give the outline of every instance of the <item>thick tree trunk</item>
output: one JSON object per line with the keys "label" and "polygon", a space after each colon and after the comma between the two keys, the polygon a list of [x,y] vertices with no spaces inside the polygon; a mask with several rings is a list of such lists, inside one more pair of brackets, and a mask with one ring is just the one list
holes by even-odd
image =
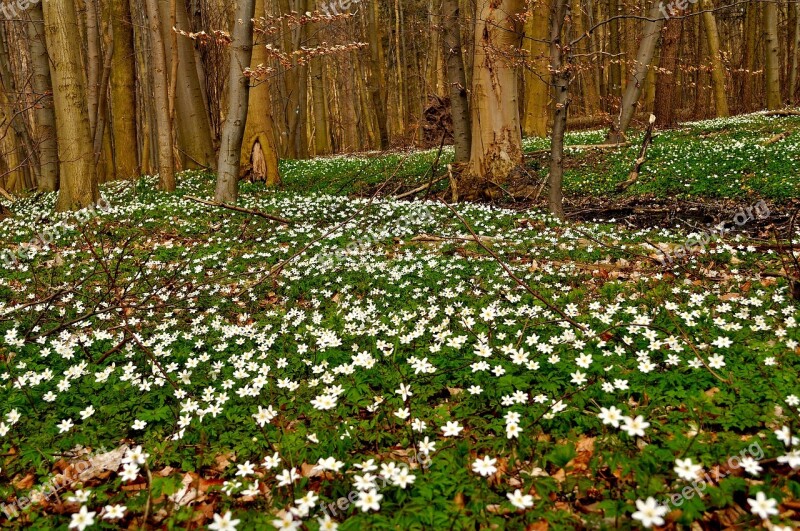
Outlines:
{"label": "thick tree trunk", "polygon": [[656,84],[656,94],[653,113],[657,118],[657,125],[662,128],[669,128],[674,126],[676,121],[675,111],[676,105],[676,78],[678,54],[681,42],[682,28],[682,19],[672,18],[666,21],[663,31],[661,51],[660,66]]}
{"label": "thick tree trunk", "polygon": [[526,36],[524,47],[528,54],[529,63],[526,68],[525,75],[525,93],[523,129],[526,135],[544,138],[547,134],[548,106],[550,93],[549,76],[550,61],[548,41],[550,29],[550,9],[546,0],[537,0],[532,6],[532,14],[528,19],[526,25]]}
{"label": "thick tree trunk", "polygon": [[502,54],[514,54],[514,47],[519,47],[522,30],[519,16],[524,10],[524,0],[480,0],[477,21],[475,25],[475,47],[474,56],[471,158],[465,179],[459,186],[459,193],[463,199],[475,199],[481,196],[495,197],[502,193],[502,186],[508,182],[511,172],[522,164],[522,151],[520,117],[518,99],[518,76],[512,61]]}
{"label": "thick tree trunk", "polygon": [[632,72],[625,89],[618,116],[615,121],[609,134],[609,142],[620,142],[625,138],[625,134],[634,116],[648,72],[654,56],[660,35],[665,20],[660,10],[660,3],[655,1],[648,15],[649,20],[645,23],[643,37],[640,43],[636,59]]}
{"label": "thick tree trunk", "polygon": [[169,115],[167,67],[157,0],[146,0],[147,17],[150,31],[152,74],[154,97],[154,105],[158,142],[158,163],[161,189],[168,192],[174,191],[176,186],[174,172],[174,158],[172,136],[172,127]]}
{"label": "thick tree trunk", "polygon": [[82,209],[95,204],[100,199],[95,167],[84,80],[80,55],[80,40],[74,0],[63,0],[58,2],[43,2],[43,11],[47,48],[50,54],[52,79],[54,90],[54,101],[59,160],[60,188],[55,210],[62,211]]}
{"label": "thick tree trunk", "polygon": [[767,108],[771,110],[777,109],[781,107],[780,73],[780,61],[779,44],[777,31],[778,21],[778,16],[777,5],[772,2],[765,2],[763,5],[763,26],[765,45],[766,58],[765,65],[765,84]]}
{"label": "thick tree trunk", "polygon": [[563,179],[564,137],[566,132],[569,107],[571,101],[569,90],[573,75],[572,67],[569,63],[569,58],[565,56],[565,47],[562,43],[569,41],[570,33],[570,27],[569,22],[571,17],[569,0],[554,0],[551,18],[552,22],[550,46],[552,81],[555,92],[555,106],[552,132],[548,206],[551,213],[560,219],[565,217],[563,206]]}
{"label": "thick tree trunk", "polygon": [[46,192],[56,191],[58,184],[58,149],[56,137],[56,123],[53,101],[53,91],[50,72],[50,63],[46,45],[43,18],[43,12],[41,2],[37,2],[31,6],[29,13],[30,19],[27,25],[27,37],[29,41],[33,74],[32,83],[37,103],[34,114],[36,126],[36,137],[35,141],[39,151],[40,170],[39,191]]}
{"label": "thick tree trunk", "polygon": [[136,178],[140,173],[138,158],[138,148],[136,132],[136,100],[134,36],[129,1],[108,2],[106,9],[110,9],[110,14],[113,37],[113,56],[110,76],[111,128],[114,148],[114,159],[117,177],[123,179]]}
{"label": "thick tree trunk", "polygon": [[713,91],[717,117],[726,117],[730,115],[725,84],[725,69],[721,59],[719,35],[715,16],[712,10],[714,7],[712,0],[702,0],[701,7],[703,11],[703,19],[709,54],[712,64],[712,68],[711,72],[713,87]]}
{"label": "thick tree trunk", "polygon": [[238,0],[231,34],[229,75],[228,82],[228,103],[225,123],[222,130],[215,198],[218,203],[235,203],[238,197],[238,187],[241,153],[248,112],[250,80],[243,72],[251,65],[253,44],[253,18],[255,11],[255,0]]}
{"label": "thick tree trunk", "polygon": [[[243,138],[240,165],[252,165],[251,174],[253,180],[264,181],[267,186],[277,186],[281,183],[278,164],[278,151],[270,90],[270,83],[265,80],[259,80],[252,84],[249,91],[249,101],[245,132]],[[255,68],[261,64],[267,65],[269,59],[266,48],[263,44],[257,44],[252,48],[251,67]],[[263,17],[265,13],[264,8],[264,0],[255,0],[255,18]]]}
{"label": "thick tree trunk", "polygon": [[447,72],[447,83],[451,104],[451,110],[455,150],[455,163],[465,163],[470,160],[471,138],[471,133],[469,117],[469,100],[462,52],[460,29],[460,12],[458,0],[442,0],[442,17],[444,28],[444,35],[443,40],[445,61]]}

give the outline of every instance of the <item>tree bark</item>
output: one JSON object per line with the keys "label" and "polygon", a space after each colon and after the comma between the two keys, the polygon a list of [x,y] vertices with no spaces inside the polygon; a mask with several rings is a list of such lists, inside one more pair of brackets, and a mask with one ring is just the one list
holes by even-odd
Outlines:
{"label": "tree bark", "polygon": [[369,5],[368,22],[368,30],[370,49],[370,67],[372,78],[372,82],[370,87],[372,102],[376,113],[380,139],[380,146],[382,150],[389,148],[389,138],[386,107],[387,97],[387,81],[384,68],[384,57],[379,20],[379,0],[371,0]]}
{"label": "tree bark", "polygon": [[[174,125],[177,139],[177,146],[181,156],[181,167],[198,169],[207,168],[214,169],[216,164],[214,141],[205,97],[201,83],[203,68],[198,62],[192,40],[178,35],[177,42],[177,54],[178,60],[174,107],[175,121]],[[171,47],[173,32],[168,23],[173,15],[168,1],[159,1],[159,13],[162,21],[161,28],[162,41],[165,51],[166,73],[172,72],[174,58],[172,53],[166,53]],[[175,13],[178,28],[187,31],[191,29],[186,10],[182,1],[178,0]]]}
{"label": "tree bark", "polygon": [[538,0],[532,6],[532,13],[526,24],[526,37],[524,47],[527,52],[530,63],[526,66],[525,75],[525,107],[523,123],[523,129],[526,135],[543,138],[547,136],[548,106],[550,91],[550,56],[547,42],[550,30],[550,10],[546,0]]}
{"label": "tree bark", "polygon": [[678,64],[677,60],[682,36],[682,19],[672,18],[666,21],[662,39],[660,64],[656,84],[656,96],[654,104],[654,113],[657,118],[657,126],[664,128],[669,128],[674,126],[676,122],[675,110],[676,106],[676,73]]}
{"label": "tree bark", "polygon": [[778,16],[777,5],[772,2],[765,2],[763,5],[764,12],[763,17],[763,26],[765,45],[766,58],[765,65],[765,85],[767,109],[772,110],[780,108],[782,104],[781,100],[780,79],[780,61],[779,44],[777,31],[778,21]]}
{"label": "tree bark", "polygon": [[[331,153],[331,148],[330,131],[328,121],[328,110],[325,90],[323,57],[313,57],[310,62],[312,101],[314,119],[313,123],[314,131],[314,136],[315,156],[327,155]],[[311,28],[312,37],[310,40],[309,47],[315,47],[320,45],[320,41],[318,36],[322,26],[316,22]],[[315,0],[320,3],[328,0]]]}
{"label": "tree bark", "polygon": [[565,58],[565,47],[562,43],[569,41],[571,12],[569,0],[554,0],[551,21],[551,31],[550,48],[552,81],[555,91],[555,105],[551,146],[548,206],[551,213],[560,219],[565,217],[563,206],[563,177],[564,137],[566,132],[570,98],[569,88],[573,75],[572,67],[569,63],[569,57]]}
{"label": "tree bark", "polygon": [[250,80],[243,71],[250,66],[252,58],[253,40],[253,18],[255,11],[255,0],[237,0],[232,33],[232,41],[230,45],[229,86],[227,113],[221,136],[221,143],[218,164],[218,172],[215,196],[216,201],[222,203],[235,203],[238,197],[238,187],[241,153],[248,112]]}
{"label": "tree bark", "polygon": [[475,199],[481,196],[494,197],[502,193],[501,186],[507,183],[513,170],[519,167],[522,162],[522,151],[520,117],[518,99],[518,77],[512,61],[501,54],[513,53],[514,46],[519,48],[522,31],[519,15],[524,12],[524,0],[481,0],[475,30],[475,45],[474,56],[471,158],[464,182],[459,184],[459,192],[463,199]]}
{"label": "tree bark", "polygon": [[99,200],[99,194],[88,113],[85,84],[80,53],[79,33],[74,0],[63,0],[58,2],[43,2],[43,11],[47,48],[50,53],[52,79],[54,90],[54,101],[59,160],[60,188],[56,205],[56,211],[79,210],[93,205]]}
{"label": "tree bark", "polygon": [[129,1],[108,2],[113,36],[113,55],[110,82],[111,114],[111,129],[115,150],[114,158],[117,177],[123,179],[131,179],[137,177],[140,173],[138,158],[138,148],[136,132],[136,97],[134,36]]}
{"label": "tree bark", "polygon": [[721,59],[719,35],[715,16],[712,10],[714,7],[713,0],[702,0],[701,5],[703,19],[709,54],[712,64],[712,68],[711,72],[714,94],[714,98],[717,117],[726,117],[730,115],[725,84],[725,69]]}
{"label": "tree bark", "polygon": [[627,83],[621,104],[619,114],[612,126],[608,140],[612,142],[620,142],[624,140],[625,134],[634,116],[648,71],[653,59],[665,19],[660,11],[660,3],[655,1],[648,15],[649,20],[645,23],[643,37],[640,43],[632,73]]}
{"label": "tree bark", "polygon": [[[278,164],[278,153],[270,90],[270,83],[264,80],[260,80],[251,85],[249,92],[249,101],[245,132],[242,147],[240,165],[252,164],[251,174],[254,180],[265,181],[267,186],[277,186],[281,183]],[[269,59],[265,46],[257,43],[252,50],[251,67],[255,68],[260,64],[268,64]],[[264,0],[255,0],[255,18],[264,16]]]}
{"label": "tree bark", "polygon": [[34,115],[36,126],[36,137],[35,142],[38,146],[40,166],[40,179],[38,183],[38,190],[44,192],[51,192],[56,190],[58,186],[58,149],[56,137],[56,121],[53,103],[53,90],[50,72],[50,63],[46,45],[43,18],[43,12],[41,2],[37,2],[31,6],[28,13],[30,18],[27,24],[27,37],[29,41],[33,73],[32,84],[37,103]]}
{"label": "tree bark", "polygon": [[442,0],[442,17],[444,28],[443,46],[447,73],[447,83],[451,104],[455,153],[455,163],[465,163],[470,161],[471,135],[469,113],[469,103],[462,51],[460,29],[460,12],[458,0]]}
{"label": "tree bark", "polygon": [[794,12],[793,39],[793,43],[791,59],[789,90],[789,100],[790,104],[794,105],[796,101],[798,72],[798,57],[800,54],[800,4],[796,3],[792,6]]}
{"label": "tree bark", "polygon": [[172,133],[172,126],[169,115],[168,86],[168,79],[162,30],[159,16],[157,0],[146,0],[146,6],[151,46],[152,74],[152,81],[154,93],[154,105],[158,142],[158,154],[159,180],[161,189],[168,192],[173,192],[176,187],[174,172],[174,159]]}

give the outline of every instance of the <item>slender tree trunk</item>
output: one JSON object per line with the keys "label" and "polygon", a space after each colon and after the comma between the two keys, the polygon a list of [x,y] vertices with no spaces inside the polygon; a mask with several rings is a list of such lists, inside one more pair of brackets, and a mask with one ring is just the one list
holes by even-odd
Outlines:
{"label": "slender tree trunk", "polygon": [[662,128],[669,128],[674,126],[676,121],[675,113],[676,103],[676,78],[678,53],[680,48],[682,31],[682,19],[672,18],[666,21],[663,32],[661,51],[660,66],[656,84],[656,95],[654,105],[654,113],[657,118],[657,125]]}
{"label": "slender tree trunk", "polygon": [[498,52],[513,53],[513,47],[519,47],[522,30],[518,16],[524,11],[524,0],[480,0],[478,20],[475,25],[475,37],[472,122],[472,140],[471,157],[465,183],[459,185],[459,194],[465,199],[474,199],[482,195],[493,197],[503,192],[499,187],[507,183],[511,173],[522,164],[521,132],[518,99],[518,77],[513,63]]}
{"label": "slender tree trunk", "polygon": [[87,95],[88,113],[91,132],[93,138],[95,137],[97,124],[100,75],[100,71],[102,63],[102,57],[100,45],[100,25],[98,19],[96,0],[84,0],[86,13],[87,69],[87,77],[88,81],[87,90]]}
{"label": "slender tree trunk", "polygon": [[636,111],[646,77],[654,56],[660,35],[665,19],[660,11],[660,3],[655,1],[648,15],[649,20],[645,24],[643,37],[640,43],[635,64],[625,89],[620,109],[619,115],[615,121],[609,134],[609,140],[613,142],[619,142],[623,139]]}
{"label": "slender tree trunk", "polygon": [[[250,87],[247,119],[242,147],[240,165],[252,165],[252,179],[265,181],[267,186],[276,186],[280,184],[280,177],[278,163],[278,149],[275,136],[275,130],[269,81],[259,80]],[[263,44],[257,44],[252,48],[251,67],[255,68],[260,64],[268,64],[269,58],[266,48]],[[265,15],[264,0],[255,0],[255,19]]]}
{"label": "slender tree trunk", "polygon": [[615,19],[615,17],[623,14],[619,8],[619,0],[609,0],[609,17],[611,21],[609,24],[610,40],[609,53],[611,54],[609,72],[609,92],[612,97],[617,98],[622,98],[623,69],[622,66],[622,48],[621,44],[622,32],[622,25],[620,19]]}
{"label": "slender tree trunk", "polygon": [[566,132],[570,99],[569,87],[573,76],[572,67],[569,63],[569,58],[565,58],[564,42],[568,42],[570,37],[570,21],[571,17],[569,0],[554,0],[551,19],[551,33],[550,46],[552,81],[555,91],[555,105],[551,146],[551,158],[550,162],[548,206],[551,213],[560,219],[565,217],[563,205],[563,179],[564,137]]}
{"label": "slender tree trunk", "polygon": [[251,65],[253,44],[253,19],[255,11],[255,0],[237,0],[233,29],[231,33],[229,76],[228,85],[229,89],[226,119],[223,127],[218,165],[218,173],[215,200],[222,203],[235,203],[238,197],[238,187],[241,151],[248,113],[250,80],[243,72]]}
{"label": "slender tree trunk", "polygon": [[528,19],[526,25],[526,36],[524,47],[527,52],[530,63],[525,69],[525,93],[523,129],[526,135],[544,138],[547,134],[548,104],[550,94],[549,75],[550,62],[548,41],[550,29],[550,8],[545,0],[537,0],[532,6],[532,14]]}
{"label": "slender tree trunk", "polygon": [[756,43],[758,32],[758,14],[760,7],[758,3],[748,3],[746,7],[745,30],[745,48],[743,60],[742,101],[742,107],[745,112],[749,111],[753,109],[754,95],[754,77],[756,68],[755,64],[756,60]]}
{"label": "slender tree trunk", "polygon": [[36,142],[39,151],[40,169],[39,191],[48,192],[55,191],[58,186],[58,149],[56,137],[56,128],[55,113],[53,103],[53,90],[50,73],[49,57],[46,45],[42,6],[40,1],[31,6],[28,13],[30,18],[27,24],[27,37],[30,44],[30,49],[33,73],[32,80],[33,89],[37,100],[37,106],[34,114],[36,126]]}
{"label": "slender tree trunk", "polygon": [[111,67],[110,87],[111,109],[111,129],[113,138],[115,167],[118,179],[132,179],[140,174],[138,159],[138,148],[136,132],[136,97],[134,36],[129,1],[120,1],[108,2],[106,9],[110,9],[113,43],[113,57]]}
{"label": "slender tree trunk", "polygon": [[150,30],[149,34],[151,45],[152,76],[154,93],[154,105],[158,142],[158,163],[161,189],[168,192],[173,192],[176,187],[174,172],[174,159],[172,135],[172,127],[169,116],[168,85],[168,76],[162,30],[159,16],[157,0],[146,0],[147,17]]}
{"label": "slender tree trunk", "polygon": [[796,103],[798,71],[798,58],[800,54],[800,3],[794,3],[792,7],[794,14],[793,37],[793,43],[791,60],[789,88],[789,101],[792,106]]}
{"label": "slender tree trunk", "polygon": [[765,74],[766,78],[765,83],[767,108],[771,110],[781,108],[780,74],[780,63],[779,44],[777,31],[778,21],[778,14],[777,5],[772,2],[765,2],[763,5],[763,27],[765,43],[766,60],[765,63]]}
{"label": "slender tree trunk", "polygon": [[387,97],[387,81],[384,68],[385,62],[379,22],[379,0],[371,0],[369,5],[368,22],[368,32],[370,48],[370,67],[372,79],[370,88],[372,101],[376,113],[380,138],[380,149],[387,149],[389,145],[389,138],[386,107]]}
{"label": "slender tree trunk", "polygon": [[709,54],[712,64],[712,71],[711,71],[717,117],[726,117],[730,115],[725,84],[725,69],[721,59],[719,35],[715,16],[712,10],[714,7],[712,0],[702,0],[701,7],[703,11],[703,19]]}
{"label": "slender tree trunk", "polygon": [[60,188],[55,210],[62,211],[82,209],[95,204],[99,198],[99,194],[86,101],[86,93],[80,51],[79,33],[74,0],[64,0],[43,2],[43,11],[47,48],[50,53],[51,73],[54,90],[54,101],[59,158]]}
{"label": "slender tree trunk", "polygon": [[470,161],[471,137],[469,110],[469,103],[462,51],[460,29],[460,12],[458,0],[442,0],[442,17],[444,28],[444,35],[443,40],[445,61],[447,72],[447,78],[448,92],[450,97],[455,149],[455,162],[464,163]]}

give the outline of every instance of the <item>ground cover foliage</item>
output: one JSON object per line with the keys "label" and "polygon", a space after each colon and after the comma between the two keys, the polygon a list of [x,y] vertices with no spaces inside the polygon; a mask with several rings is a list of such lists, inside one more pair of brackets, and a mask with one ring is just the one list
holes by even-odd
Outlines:
{"label": "ground cover foliage", "polygon": [[[682,254],[692,227],[627,228],[621,224],[560,222],[537,210],[353,194],[381,185],[384,191],[425,182],[437,152],[285,163],[286,188],[273,191],[245,184],[239,206],[288,219],[288,224],[200,204],[188,196],[209,197],[214,178],[204,173],[183,173],[176,194],[160,194],[152,177],[103,187],[104,207],[87,214],[52,214],[54,194],[20,199],[0,225],[0,242],[14,254],[0,275],[0,480],[0,526],[41,528],[130,528],[441,529],[540,529],[678,527],[792,528],[800,518],[798,423],[800,333],[788,241],[799,236],[790,223],[753,235],[730,224],[726,234]],[[800,122],[756,116],[691,124],[660,136],[639,182],[624,193],[739,199],[744,207],[766,198],[773,214],[798,193],[796,137],[765,145],[764,141]],[[607,193],[626,178],[624,151],[603,156],[596,167],[568,172],[567,187],[573,195]],[[600,141],[602,132],[573,134],[573,145]],[[24,248],[48,227],[50,245]]]}

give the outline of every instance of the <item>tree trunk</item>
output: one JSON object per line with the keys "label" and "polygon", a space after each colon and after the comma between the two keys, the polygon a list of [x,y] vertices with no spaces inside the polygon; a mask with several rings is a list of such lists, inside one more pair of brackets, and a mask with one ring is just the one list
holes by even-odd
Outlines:
{"label": "tree trunk", "polygon": [[619,0],[609,0],[609,18],[613,20],[609,23],[610,40],[609,53],[611,53],[609,71],[609,92],[612,97],[617,98],[622,98],[623,69],[622,66],[622,48],[621,44],[622,32],[623,27],[620,19],[613,18],[623,14],[619,8]]}
{"label": "tree trunk", "polygon": [[754,77],[756,68],[755,64],[756,60],[756,45],[758,30],[758,15],[760,8],[759,4],[749,2],[746,6],[745,29],[745,48],[743,60],[742,101],[742,110],[747,112],[753,109],[754,95]]}
{"label": "tree trunk", "polygon": [[[213,136],[206,101],[201,83],[203,69],[196,57],[193,40],[178,35],[177,44],[177,52],[178,60],[174,107],[175,121],[174,125],[177,139],[177,146],[181,156],[181,167],[198,169],[207,168],[214,169],[216,164]],[[168,23],[173,15],[168,1],[158,1],[161,20],[162,41],[165,52],[166,73],[172,72],[173,54],[165,51],[170,50],[174,32]],[[186,10],[182,1],[178,0],[175,12],[178,29],[187,31],[191,29]]]}
{"label": "tree trunk", "polygon": [[763,5],[764,12],[763,17],[763,27],[765,43],[766,60],[765,63],[765,83],[767,108],[771,110],[781,108],[780,74],[780,65],[779,44],[777,31],[778,19],[777,5],[772,2],[765,2]]}
{"label": "tree trunk", "polygon": [[150,32],[153,89],[154,93],[154,105],[158,142],[158,163],[161,189],[168,192],[174,191],[176,186],[174,172],[174,159],[172,135],[172,129],[169,112],[167,69],[161,24],[159,16],[157,0],[146,0],[147,15]]}
{"label": "tree trunk", "polygon": [[[265,181],[267,186],[276,186],[280,184],[280,177],[278,163],[278,149],[275,137],[275,130],[269,81],[261,80],[256,82],[250,87],[248,111],[240,161],[241,165],[252,165],[251,173],[253,180]],[[262,43],[254,46],[252,50],[251,67],[255,68],[260,64],[268,64],[269,59],[266,48]],[[264,0],[255,0],[255,18],[264,16]]]}
{"label": "tree trunk", "polygon": [[666,21],[662,38],[660,66],[656,84],[656,98],[654,104],[654,112],[659,128],[669,128],[674,126],[676,122],[675,111],[676,105],[676,77],[678,52],[680,47],[683,23],[681,19],[673,18]]}
{"label": "tree trunk", "polygon": [[444,35],[443,40],[445,61],[447,72],[447,83],[451,104],[451,110],[455,150],[455,163],[465,163],[470,161],[471,135],[469,116],[469,100],[462,52],[460,29],[460,12],[458,0],[442,0],[442,17],[444,28]]}
{"label": "tree trunk", "polygon": [[215,198],[218,203],[235,203],[238,197],[238,187],[241,153],[248,112],[250,80],[243,72],[251,65],[253,44],[253,19],[255,11],[255,0],[238,0],[231,34],[228,91],[228,101],[226,119],[222,130]]}
{"label": "tree trunk", "polygon": [[58,2],[43,2],[43,11],[47,48],[50,53],[52,79],[54,90],[54,101],[59,160],[60,188],[56,205],[56,211],[78,210],[95,204],[100,199],[95,167],[84,80],[80,51],[79,33],[74,0],[63,0]]}
{"label": "tree trunk", "polygon": [[712,10],[714,7],[713,0],[702,0],[701,5],[703,19],[709,54],[712,64],[712,68],[711,72],[716,110],[717,117],[725,117],[730,116],[725,85],[725,69],[721,59],[719,35],[715,16]]}
{"label": "tree trunk", "polygon": [[107,4],[111,17],[113,44],[113,56],[110,81],[111,115],[111,130],[113,139],[115,164],[117,177],[123,179],[136,178],[140,173],[138,158],[138,148],[136,132],[136,110],[135,55],[130,5],[128,1],[114,1]]}
{"label": "tree trunk", "polygon": [[543,138],[547,136],[548,104],[550,94],[549,75],[550,62],[548,41],[550,29],[550,10],[545,0],[538,0],[532,7],[533,11],[526,24],[526,37],[524,47],[527,52],[530,63],[526,66],[525,75],[525,107],[523,125],[523,129],[526,135]]}
{"label": "tree trunk", "polygon": [[665,19],[660,12],[660,4],[655,1],[648,15],[649,20],[645,24],[643,37],[640,43],[632,73],[627,83],[621,104],[619,114],[609,133],[609,142],[621,142],[625,138],[625,134],[634,116],[650,65],[653,59]]}
{"label": "tree trunk", "polygon": [[56,138],[56,121],[53,103],[53,90],[50,72],[50,63],[45,40],[45,33],[43,21],[43,12],[41,2],[37,2],[30,7],[29,15],[30,19],[27,25],[27,37],[29,41],[33,74],[32,83],[37,105],[34,114],[36,126],[36,142],[39,151],[40,171],[40,179],[38,183],[38,190],[44,192],[56,191],[58,184],[58,148]]}
{"label": "tree trunk", "polygon": [[475,27],[475,46],[474,55],[471,157],[465,178],[458,186],[458,193],[464,199],[472,200],[481,196],[494,197],[503,192],[501,186],[508,183],[510,175],[522,162],[522,151],[520,117],[518,99],[518,76],[512,61],[502,55],[513,53],[513,48],[520,46],[521,27],[519,16],[524,10],[524,0],[481,0]]}
{"label": "tree trunk", "polygon": [[563,206],[563,175],[564,137],[566,132],[570,98],[569,88],[573,75],[572,67],[569,63],[569,58],[565,58],[565,48],[561,43],[569,41],[570,33],[570,21],[571,17],[569,0],[554,0],[551,19],[551,33],[550,46],[552,81],[555,91],[555,105],[551,146],[548,207],[551,213],[560,219],[565,217]]}
{"label": "tree trunk", "polygon": [[[330,131],[328,123],[328,110],[325,90],[323,57],[313,57],[310,62],[313,116],[315,156],[327,155],[331,153],[331,142]],[[321,29],[321,25],[317,23],[311,25],[312,38],[310,40],[309,47],[315,47],[320,45],[320,41],[318,36]],[[316,0],[320,4],[325,0]]]}
{"label": "tree trunk", "polygon": [[385,63],[379,21],[379,0],[371,0],[368,15],[368,33],[370,48],[370,65],[372,80],[370,89],[372,101],[376,113],[380,138],[380,147],[383,151],[389,147],[389,139],[386,108],[387,96],[387,81],[384,68]]}
{"label": "tree trunk", "polygon": [[794,105],[796,101],[798,70],[798,57],[800,54],[800,4],[796,3],[792,6],[794,13],[793,38],[793,44],[791,60],[789,90],[789,101],[791,105]]}

